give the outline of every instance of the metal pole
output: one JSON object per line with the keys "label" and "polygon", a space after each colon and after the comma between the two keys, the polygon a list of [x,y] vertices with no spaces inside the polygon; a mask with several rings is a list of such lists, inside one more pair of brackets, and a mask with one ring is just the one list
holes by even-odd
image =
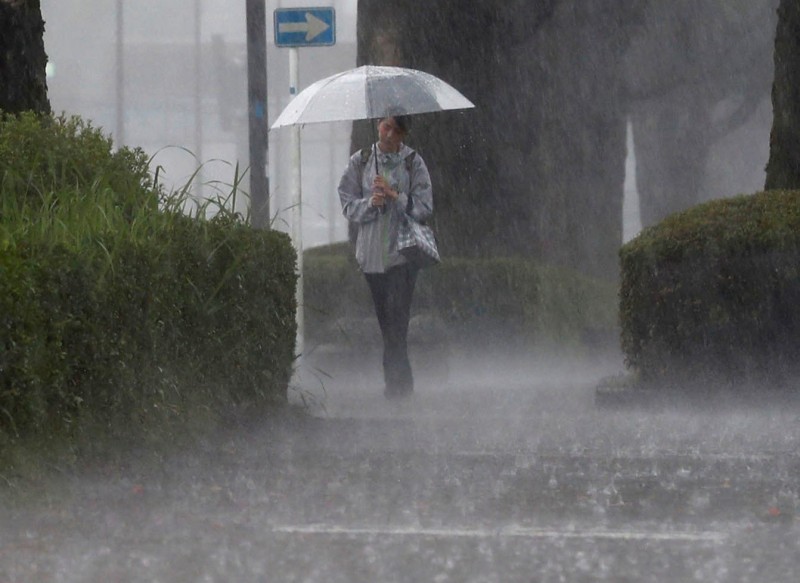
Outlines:
{"label": "metal pole", "polygon": [[123,147],[125,140],[124,132],[125,128],[124,79],[125,81],[124,68],[124,13],[123,0],[117,0],[116,7],[116,123],[115,140],[118,147]]}
{"label": "metal pole", "polygon": [[249,167],[250,175],[251,216],[252,225],[257,228],[269,228],[269,179],[267,174],[266,163],[268,153],[267,118],[267,93],[266,22],[265,0],[246,0],[247,52],[248,60],[249,147],[250,153]]}
{"label": "metal pole", "polygon": [[[298,280],[296,292],[297,312],[297,334],[296,351],[301,360],[304,349],[304,299],[303,288],[304,284],[303,269],[302,199],[300,126],[294,124],[291,128],[291,140],[290,145],[292,173],[291,178],[291,191],[293,195],[292,203],[293,213],[292,227],[297,257]],[[297,95],[299,82],[299,49],[294,47],[289,49],[289,70],[290,84],[289,91],[292,96]]]}
{"label": "metal pole", "polygon": [[194,136],[195,145],[195,154],[200,165],[201,165],[195,177],[195,196],[202,199],[204,179],[202,175],[203,153],[203,127],[202,104],[202,85],[201,81],[202,73],[202,24],[201,20],[202,10],[201,0],[195,0],[194,7],[194,97],[195,137]]}

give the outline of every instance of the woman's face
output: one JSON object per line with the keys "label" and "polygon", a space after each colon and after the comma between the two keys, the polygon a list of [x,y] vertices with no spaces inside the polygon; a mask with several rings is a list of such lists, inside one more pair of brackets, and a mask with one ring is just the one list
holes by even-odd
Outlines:
{"label": "woman's face", "polygon": [[378,125],[379,141],[379,145],[382,151],[387,152],[398,152],[406,134],[399,127],[393,117],[389,117],[381,120]]}

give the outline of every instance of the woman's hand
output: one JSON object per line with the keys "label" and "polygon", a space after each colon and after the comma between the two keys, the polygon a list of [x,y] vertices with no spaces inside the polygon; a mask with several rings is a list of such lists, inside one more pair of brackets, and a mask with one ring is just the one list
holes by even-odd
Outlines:
{"label": "woman's hand", "polygon": [[374,192],[370,199],[370,205],[374,207],[381,207],[385,205],[385,197],[382,193]]}
{"label": "woman's hand", "polygon": [[384,178],[383,176],[377,175],[373,182],[373,200],[376,195],[379,195],[383,198],[388,198],[393,201],[398,198],[399,194],[396,190],[392,189],[388,182]]}

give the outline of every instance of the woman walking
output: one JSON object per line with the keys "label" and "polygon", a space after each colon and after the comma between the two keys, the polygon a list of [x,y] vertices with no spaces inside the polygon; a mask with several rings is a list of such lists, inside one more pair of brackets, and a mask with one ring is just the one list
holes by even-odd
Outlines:
{"label": "woman walking", "polygon": [[410,119],[402,114],[382,118],[378,124],[378,141],[370,149],[357,152],[352,156],[340,182],[338,190],[344,216],[358,227],[355,252],[357,262],[369,285],[383,340],[383,365],[385,385],[384,394],[389,398],[408,396],[413,392],[414,384],[408,353],[407,338],[411,304],[419,267],[409,261],[398,249],[398,235],[407,216],[421,223],[430,220],[433,210],[432,186],[427,166],[420,155],[404,143],[410,127]]}

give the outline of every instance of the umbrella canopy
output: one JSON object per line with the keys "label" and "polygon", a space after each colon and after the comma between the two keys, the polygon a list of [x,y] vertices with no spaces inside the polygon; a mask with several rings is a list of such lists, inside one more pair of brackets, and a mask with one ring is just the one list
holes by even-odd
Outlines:
{"label": "umbrella canopy", "polygon": [[474,104],[453,87],[437,77],[418,70],[396,67],[367,65],[321,79],[300,92],[283,111],[274,123],[271,128],[304,124],[380,118],[389,114],[401,112],[406,115],[440,111],[473,108]]}

